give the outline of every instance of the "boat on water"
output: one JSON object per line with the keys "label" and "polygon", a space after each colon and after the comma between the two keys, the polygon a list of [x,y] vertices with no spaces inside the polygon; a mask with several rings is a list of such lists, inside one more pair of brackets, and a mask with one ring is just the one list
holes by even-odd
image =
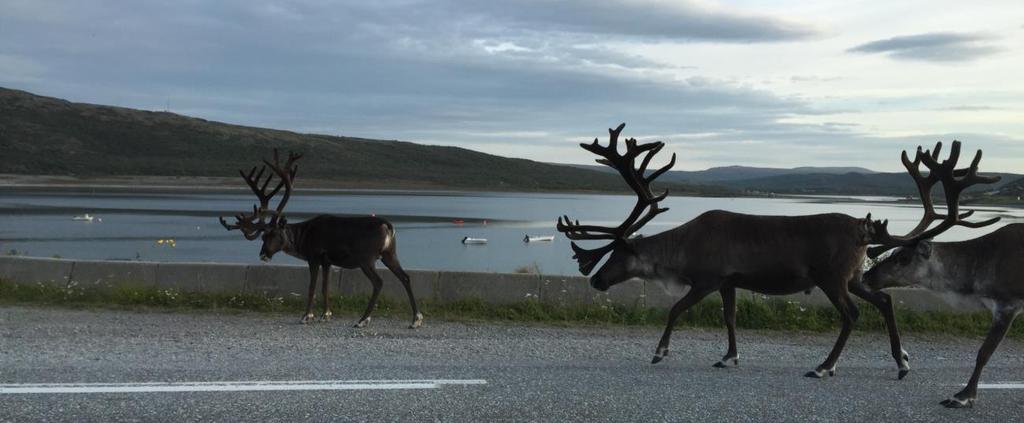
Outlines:
{"label": "boat on water", "polygon": [[550,242],[554,240],[554,235],[549,235],[546,236],[542,235],[537,235],[533,236],[529,235],[526,235],[523,240],[523,241],[527,243],[534,242]]}
{"label": "boat on water", "polygon": [[468,237],[468,236],[463,238],[461,242],[464,244],[487,244],[488,240],[485,238],[476,238]]}
{"label": "boat on water", "polygon": [[75,216],[71,220],[78,221],[85,221],[90,222],[94,221],[95,217],[87,213],[84,213],[86,214]]}

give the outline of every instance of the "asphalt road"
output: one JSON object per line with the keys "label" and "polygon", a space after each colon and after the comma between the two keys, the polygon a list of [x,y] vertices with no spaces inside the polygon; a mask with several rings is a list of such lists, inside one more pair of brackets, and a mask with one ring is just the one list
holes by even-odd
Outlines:
{"label": "asphalt road", "polygon": [[[725,369],[712,368],[726,348],[725,330],[677,330],[669,358],[657,365],[648,364],[661,331],[656,328],[571,328],[484,323],[449,323],[429,319],[420,330],[409,330],[404,320],[375,319],[367,329],[352,329],[353,317],[341,317],[332,322],[301,326],[293,315],[96,311],[0,306],[0,383],[8,389],[46,383],[110,383],[116,393],[0,393],[0,421],[636,421],[1019,421],[1024,413],[1024,389],[983,389],[974,409],[948,410],[937,403],[958,390],[969,376],[980,339],[908,335],[903,342],[911,355],[912,373],[900,382],[883,335],[855,331],[839,364],[836,377],[815,381],[801,376],[823,360],[836,335],[747,331],[739,332],[740,367]],[[1024,343],[1006,340],[987,367],[982,383],[1024,381]],[[249,382],[262,381],[266,391],[193,391],[189,382]],[[279,390],[282,381],[320,382],[346,380],[346,390]],[[120,392],[147,382],[181,382],[176,387],[188,392]],[[439,378],[455,384],[434,384]]]}

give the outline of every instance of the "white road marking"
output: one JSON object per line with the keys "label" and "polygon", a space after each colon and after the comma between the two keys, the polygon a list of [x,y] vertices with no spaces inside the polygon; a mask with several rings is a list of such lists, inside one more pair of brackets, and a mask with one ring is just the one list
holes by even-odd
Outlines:
{"label": "white road marking", "polygon": [[485,385],[488,381],[479,379],[441,379],[437,380],[330,380],[308,381],[235,381],[213,382],[162,382],[140,383],[64,383],[20,384],[0,384],[0,394],[80,393],[142,393],[165,392],[224,392],[247,391],[298,391],[321,390],[361,390],[436,389],[444,385]]}
{"label": "white road marking", "polygon": [[1024,389],[1024,382],[1001,382],[997,383],[979,383],[978,386],[979,389]]}

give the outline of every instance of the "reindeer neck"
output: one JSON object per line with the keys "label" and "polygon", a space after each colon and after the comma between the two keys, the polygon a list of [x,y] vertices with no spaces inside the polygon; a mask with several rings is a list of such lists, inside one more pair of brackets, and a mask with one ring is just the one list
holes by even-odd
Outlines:
{"label": "reindeer neck", "polygon": [[299,223],[289,223],[285,225],[282,231],[285,238],[285,244],[283,251],[287,254],[305,261],[309,256],[308,252],[302,251],[301,247],[306,243],[302,242],[306,235],[305,225],[301,222]]}
{"label": "reindeer neck", "polygon": [[971,294],[974,290],[972,286],[976,275],[972,263],[971,256],[959,250],[957,243],[933,243],[931,256],[927,263],[926,267],[922,269],[918,279],[923,286],[932,290],[965,294]]}
{"label": "reindeer neck", "polygon": [[[636,269],[647,278],[664,278],[678,276],[686,263],[686,258],[683,254],[683,249],[679,248],[673,240],[671,232],[665,232],[646,237],[632,240],[631,244],[641,263],[640,269]],[[668,263],[673,265],[667,268]]]}

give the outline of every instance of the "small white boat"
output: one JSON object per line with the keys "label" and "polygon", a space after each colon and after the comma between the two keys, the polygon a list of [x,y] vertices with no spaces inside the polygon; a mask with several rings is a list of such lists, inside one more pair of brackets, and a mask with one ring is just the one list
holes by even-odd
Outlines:
{"label": "small white boat", "polygon": [[550,242],[554,240],[554,236],[548,235],[550,236],[534,236],[526,235],[523,240],[523,241],[527,243],[534,242]]}
{"label": "small white boat", "polygon": [[461,242],[464,244],[487,244],[488,240],[484,238],[476,238],[468,237],[468,236],[463,238]]}
{"label": "small white boat", "polygon": [[91,222],[93,221],[95,217],[87,213],[85,213],[85,214],[73,217],[72,220],[77,221],[84,221]]}

